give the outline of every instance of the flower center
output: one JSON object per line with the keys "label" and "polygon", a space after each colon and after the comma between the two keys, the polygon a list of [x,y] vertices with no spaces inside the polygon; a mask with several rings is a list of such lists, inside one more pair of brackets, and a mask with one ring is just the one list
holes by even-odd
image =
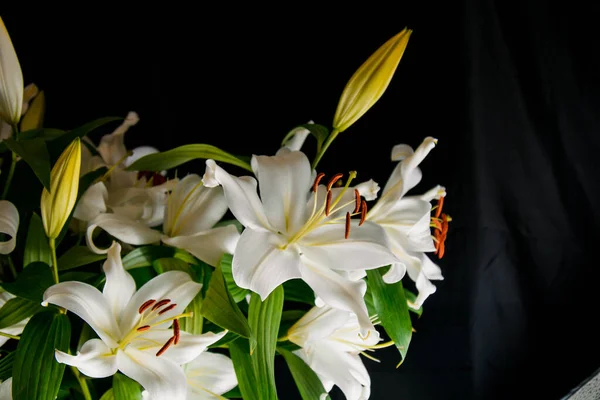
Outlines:
{"label": "flower center", "polygon": [[147,185],[148,187],[152,187],[160,185],[166,182],[166,178],[164,176],[157,172],[153,171],[139,171],[137,175],[137,179],[140,180],[143,178],[146,178]]}
{"label": "flower center", "polygon": [[[360,221],[359,226],[363,224],[365,220],[367,212],[367,208],[366,201],[362,199],[360,193],[355,188],[353,200],[340,204],[352,181],[357,175],[355,171],[350,171],[348,180],[344,186],[334,198],[332,189],[334,185],[339,184],[343,174],[339,173],[333,176],[326,185],[327,192],[324,201],[319,205],[318,187],[325,174],[319,173],[314,182],[312,188],[314,201],[312,211],[310,216],[305,223],[280,249],[285,250],[288,246],[297,242],[306,235],[317,228],[326,224],[335,223],[345,220],[345,228],[344,235],[347,240],[350,233],[351,216],[360,215]],[[331,216],[349,205],[354,205],[353,211],[340,216]]]}
{"label": "flower center", "polygon": [[138,312],[141,316],[136,326],[126,335],[124,339],[119,342],[119,349],[124,349],[132,342],[138,340],[146,341],[151,347],[160,344],[153,340],[144,336],[148,331],[157,326],[162,325],[171,321],[173,322],[172,326],[173,334],[162,346],[155,355],[160,356],[172,345],[177,345],[180,339],[180,327],[178,318],[191,317],[193,313],[184,313],[164,318],[160,316],[175,308],[178,304],[172,303],[170,299],[163,299],[158,301],[155,299],[149,299],[140,306]]}
{"label": "flower center", "polygon": [[434,238],[435,246],[436,250],[434,254],[438,255],[439,260],[444,256],[445,250],[445,243],[447,236],[449,226],[449,222],[453,219],[448,215],[442,212],[444,201],[445,196],[439,198],[435,213],[433,217],[431,217],[431,227],[434,228]]}

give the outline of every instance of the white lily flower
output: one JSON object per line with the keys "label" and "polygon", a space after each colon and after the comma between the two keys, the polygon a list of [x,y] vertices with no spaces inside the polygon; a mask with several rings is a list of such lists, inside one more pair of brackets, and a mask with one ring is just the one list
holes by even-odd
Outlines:
{"label": "white lily flower", "polygon": [[358,320],[355,314],[346,311],[325,306],[314,307],[288,330],[288,339],[302,348],[293,352],[303,359],[318,376],[327,392],[335,385],[340,388],[348,400],[367,400],[370,395],[370,377],[359,355],[378,348],[386,347],[392,343],[378,344],[381,340],[379,334],[376,330],[371,331],[369,337],[363,338],[360,334],[360,328]]}
{"label": "white lily flower", "polygon": [[232,360],[223,354],[204,352],[189,363],[183,366],[184,371],[186,375],[188,386],[187,400],[223,400],[221,395],[233,389],[238,384]]}
{"label": "white lily flower", "polygon": [[12,377],[10,377],[0,383],[0,400],[12,400]]}
{"label": "white lily flower", "polygon": [[107,252],[96,247],[93,241],[93,233],[96,227],[100,227],[116,238],[128,244],[140,245],[153,243],[161,241],[166,244],[183,249],[210,265],[215,266],[224,253],[232,254],[234,250],[240,235],[235,226],[231,225],[213,228],[216,223],[224,216],[228,209],[222,188],[208,188],[203,185],[199,175],[191,174],[179,181],[168,198],[163,227],[163,232],[156,230],[123,215],[118,213],[108,213],[99,215],[90,222],[86,235],[88,246],[96,253]]}
{"label": "white lily flower", "polygon": [[[0,329],[0,333],[17,336],[22,333],[30,318],[26,318],[11,326],[4,328]],[[17,297],[7,292],[2,292],[0,295],[0,309],[10,300]],[[9,340],[9,338],[0,334],[0,348]]]}
{"label": "white lily flower", "polygon": [[367,214],[366,219],[381,226],[385,230],[392,250],[400,261],[393,264],[383,278],[385,282],[390,283],[399,282],[408,271],[409,277],[414,281],[419,292],[415,303],[410,305],[415,308],[419,308],[430,294],[434,293],[436,288],[430,280],[443,280],[441,269],[423,253],[434,252],[436,248],[431,232],[431,217],[432,207],[430,201],[445,196],[445,189],[439,185],[421,196],[404,196],[407,192],[413,188],[421,181],[422,175],[419,165],[437,143],[436,139],[428,136],[416,150],[405,144],[395,146],[392,150],[392,161],[400,161],[392,173],[378,201]]}
{"label": "white lily flower", "polygon": [[[283,148],[274,156],[253,156],[251,165],[258,180],[248,176],[239,178],[232,176],[210,159],[206,161],[207,168],[203,181],[208,186],[222,185],[230,209],[239,222],[246,227],[233,254],[233,277],[238,286],[249,289],[259,294],[263,300],[277,287],[289,279],[302,278],[323,301],[331,306],[356,313],[365,334],[374,328],[371,322],[362,296],[364,281],[352,282],[337,272],[376,268],[398,261],[387,247],[384,231],[375,224],[349,218],[358,212],[355,208],[362,203],[355,198],[355,192],[348,188],[350,181],[342,188],[331,188],[340,175],[335,176],[326,187],[318,184],[321,174],[313,184],[313,174],[308,159],[304,153]],[[260,199],[257,193],[257,184],[260,191]]]}
{"label": "white lily flower", "polygon": [[19,214],[17,209],[14,204],[6,200],[0,200],[0,232],[10,237],[11,238],[0,243],[0,254],[9,254],[16,248],[16,239],[19,223]]}
{"label": "white lily flower", "polygon": [[[39,94],[39,89],[35,84],[31,83],[24,88],[23,97],[23,101],[21,113],[21,118],[25,115],[29,108],[29,104],[33,99],[33,98]],[[11,137],[12,137],[13,131],[12,127],[9,123],[4,121],[0,117],[0,142]]]}
{"label": "white lily flower", "polygon": [[187,388],[185,374],[180,366],[193,360],[211,344],[219,340],[226,332],[192,335],[179,329],[179,318],[189,317],[191,313],[184,313],[185,308],[198,293],[202,285],[193,281],[187,273],[180,271],[170,271],[159,275],[148,282],[137,291],[132,276],[124,270],[120,255],[121,247],[115,241],[109,251],[104,267],[106,282],[102,292],[90,285],[77,281],[62,282],[52,286],[45,291],[43,305],[53,304],[64,308],[78,315],[98,334],[99,339],[92,339],[85,342],[76,356],[56,350],[56,361],[76,367],[85,375],[95,378],[108,377],[119,371],[138,382],[156,399],[185,399]]}

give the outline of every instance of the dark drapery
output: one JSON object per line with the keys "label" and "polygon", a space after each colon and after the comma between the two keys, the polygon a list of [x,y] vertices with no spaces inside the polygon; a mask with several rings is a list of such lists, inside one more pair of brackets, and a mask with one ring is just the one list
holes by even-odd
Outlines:
{"label": "dark drapery", "polygon": [[[273,153],[289,128],[312,119],[328,126],[344,84],[361,62],[389,37],[407,25],[415,31],[393,82],[378,104],[336,141],[320,166],[327,174],[358,168],[360,179],[375,178],[382,186],[394,166],[388,157],[393,144],[406,143],[416,147],[425,136],[436,136],[440,142],[423,164],[424,182],[414,191],[423,192],[439,182],[448,188],[446,208],[453,218],[445,258],[440,261],[445,278],[427,301],[405,363],[396,371],[398,356],[392,349],[380,352],[381,364],[364,360],[372,374],[372,399],[487,399],[526,398],[559,399],[600,366],[598,268],[600,169],[600,60],[594,25],[599,17],[597,6],[574,2],[466,0],[462,3],[375,5],[334,15],[301,8],[290,11],[261,8],[206,10],[198,15],[182,12],[103,12],[81,20],[65,15],[2,14],[20,56],[26,82],[34,81],[46,91],[48,102],[47,126],[69,128],[97,117],[137,111],[142,119],[126,138],[129,145],[152,144],[164,150],[186,143],[212,143],[236,154]],[[280,363],[281,398],[297,398],[284,365]],[[203,173],[203,162],[189,164],[182,171]]]}

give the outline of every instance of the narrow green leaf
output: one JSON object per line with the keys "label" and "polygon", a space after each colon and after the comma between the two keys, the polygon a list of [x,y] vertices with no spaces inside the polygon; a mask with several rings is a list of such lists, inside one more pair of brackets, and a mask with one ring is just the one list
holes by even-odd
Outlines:
{"label": "narrow green leaf", "polygon": [[251,338],[251,330],[246,318],[237,305],[227,289],[223,276],[220,264],[213,272],[207,292],[201,308],[202,315],[207,319],[224,329],[229,330],[247,338]]}
{"label": "narrow green leaf", "polygon": [[105,117],[94,120],[67,132],[48,142],[48,148],[52,159],[56,159],[65,148],[74,140],[79,137],[80,138],[87,135],[93,131],[109,123],[123,120],[123,117]]}
{"label": "narrow green leaf", "polygon": [[0,309],[0,330],[18,323],[27,318],[44,309],[39,302],[35,302],[27,299],[17,297],[9,300]]}
{"label": "narrow green leaf", "polygon": [[[321,395],[327,393],[320,380],[316,374],[302,359],[291,352],[278,346],[277,350],[284,358],[289,368],[293,378],[297,386],[303,400],[321,400]],[[325,398],[329,399],[329,395]]]}
{"label": "narrow green leaf", "polygon": [[59,270],[63,271],[72,269],[76,268],[106,259],[108,255],[104,254],[97,254],[93,252],[86,246],[73,246],[66,251],[58,260],[58,264]]}
{"label": "narrow green leaf", "polygon": [[22,334],[17,349],[13,369],[13,381],[12,394],[14,400],[54,400],[57,396],[66,365],[55,361],[55,349],[67,352],[71,333],[70,321],[66,314],[58,313],[48,310],[34,315],[26,326]]}
{"label": "narrow green leaf", "polygon": [[38,261],[46,263],[47,265],[51,265],[51,254],[48,239],[46,236],[41,217],[37,214],[33,213],[30,219],[25,246],[23,260],[23,264],[26,268],[30,263]]}
{"label": "narrow green leaf", "polygon": [[46,289],[54,284],[51,268],[48,265],[42,262],[35,262],[32,263],[20,273],[15,281],[10,283],[0,283],[1,286],[8,292],[16,296],[34,301],[35,302],[41,303],[43,298],[43,294]]}
{"label": "narrow green leaf", "polygon": [[177,258],[172,257],[170,258],[160,258],[153,261],[152,265],[155,271],[159,274],[169,271],[182,271],[187,273],[194,281],[199,282],[201,278],[197,272],[187,263]]}
{"label": "narrow green leaf", "polygon": [[17,141],[11,138],[3,140],[7,147],[17,154],[29,165],[44,187],[48,190],[50,190],[50,172],[51,168],[50,159],[44,140],[38,138],[34,139]]}
{"label": "narrow green leaf", "polygon": [[99,400],[115,400],[115,397],[114,392],[112,388],[110,388],[101,396]]}
{"label": "narrow green leaf", "polygon": [[128,377],[118,372],[113,376],[112,382],[113,386],[113,394],[115,400],[138,400],[142,398],[142,389],[140,385],[135,381]]}
{"label": "narrow green leaf", "polygon": [[222,396],[227,399],[241,399],[242,397],[241,390],[240,392],[239,386],[236,386],[236,387],[225,393]]}
{"label": "narrow green leaf", "polygon": [[258,392],[257,383],[251,356],[250,357],[249,342],[244,337],[229,343],[229,350],[231,358],[232,359],[239,387],[244,400],[262,400]]}
{"label": "narrow green leaf", "polygon": [[104,275],[100,275],[99,273],[82,271],[68,271],[59,274],[59,278],[60,282],[69,281],[80,281],[88,283],[93,285],[94,282],[100,277],[104,278]]}
{"label": "narrow green leaf", "polygon": [[317,124],[302,124],[292,129],[285,137],[282,142],[282,146],[286,144],[296,133],[299,129],[303,128],[308,130],[316,139],[317,143],[317,153],[320,152],[322,145],[329,135],[329,130],[325,126]]}
{"label": "narrow green leaf", "polygon": [[203,299],[202,294],[198,293],[185,309],[185,312],[191,312],[193,316],[179,319],[180,327],[183,331],[196,335],[202,334],[204,318],[203,318],[201,310]]}
{"label": "narrow green leaf", "polygon": [[229,219],[231,220],[224,220],[219,222],[214,225],[214,227],[221,227],[223,226],[234,225],[240,234],[242,232],[244,228],[243,226],[238,220],[234,219]]}
{"label": "narrow green leaf", "polygon": [[412,336],[412,323],[409,312],[404,290],[401,281],[392,284],[388,284],[383,281],[382,268],[374,270],[367,270],[368,287],[370,287],[373,300],[373,305],[377,313],[383,327],[388,335],[394,342],[401,355],[402,359],[399,366],[405,359]]}
{"label": "narrow green leaf", "polygon": [[2,351],[0,354],[0,381],[4,381],[12,376],[12,372],[15,355],[15,352]]}
{"label": "narrow green leaf", "polygon": [[241,337],[241,336],[233,332],[229,331],[223,336],[223,337],[216,342],[208,346],[209,350],[211,348],[217,348],[234,341]]}
{"label": "narrow green leaf", "polygon": [[304,303],[313,306],[315,305],[315,296],[314,292],[303,280],[299,279],[293,279],[287,281],[283,283],[285,298],[286,301],[292,301]]}
{"label": "narrow green leaf", "polygon": [[197,159],[211,159],[231,164],[245,169],[253,173],[253,171],[250,165],[237,157],[214,146],[206,144],[188,144],[164,152],[151,154],[140,158],[127,168],[127,170],[134,171],[159,171],[171,169],[190,161]]}
{"label": "narrow green leaf", "polygon": [[248,319],[251,329],[257,340],[257,344],[251,356],[257,380],[256,384],[258,388],[260,398],[267,400],[276,400],[278,397],[275,383],[274,366],[274,360],[278,336],[278,332],[281,319],[284,297],[284,288],[280,285],[263,302],[258,294],[252,293],[250,302]]}
{"label": "narrow green leaf", "polygon": [[238,303],[243,300],[250,292],[249,290],[241,288],[235,284],[232,273],[232,264],[233,256],[229,254],[224,254],[221,260],[221,266],[224,278],[229,292],[232,296],[235,302]]}
{"label": "narrow green leaf", "polygon": [[416,302],[417,295],[410,291],[405,288],[404,289],[405,296],[409,305],[408,310],[416,314],[420,317],[422,315],[423,311],[423,307],[421,306],[420,308],[416,309],[410,306],[412,303],[414,306],[415,300]]}
{"label": "narrow green leaf", "polygon": [[19,134],[19,140],[28,140],[36,138],[44,139],[42,140],[46,141],[53,140],[65,133],[65,131],[63,130],[51,128],[42,128],[38,129],[32,129],[24,131]]}
{"label": "narrow green leaf", "polygon": [[196,264],[197,260],[190,254],[183,250],[168,246],[159,246],[151,245],[137,248],[130,252],[122,259],[124,268],[127,270],[144,267],[152,266],[152,264],[155,260],[163,258],[177,258],[189,264]]}

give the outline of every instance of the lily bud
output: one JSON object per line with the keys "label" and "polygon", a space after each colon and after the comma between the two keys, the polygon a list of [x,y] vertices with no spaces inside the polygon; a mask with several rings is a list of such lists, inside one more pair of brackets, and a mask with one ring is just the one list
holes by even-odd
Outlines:
{"label": "lily bud", "polygon": [[10,124],[17,125],[21,117],[24,87],[23,78],[21,67],[11,40],[1,17],[0,18],[0,118]]}
{"label": "lily bud", "polygon": [[364,62],[347,83],[339,101],[332,127],[341,133],[348,128],[373,106],[379,99],[387,88],[405,50],[413,30],[406,28],[390,39],[384,44]]}
{"label": "lily bud", "polygon": [[44,227],[47,237],[51,239],[57,238],[70,215],[76,202],[78,191],[81,161],[81,146],[80,139],[77,138],[65,149],[53,167],[51,172],[50,187],[51,193],[44,188],[41,199],[41,214]]}

